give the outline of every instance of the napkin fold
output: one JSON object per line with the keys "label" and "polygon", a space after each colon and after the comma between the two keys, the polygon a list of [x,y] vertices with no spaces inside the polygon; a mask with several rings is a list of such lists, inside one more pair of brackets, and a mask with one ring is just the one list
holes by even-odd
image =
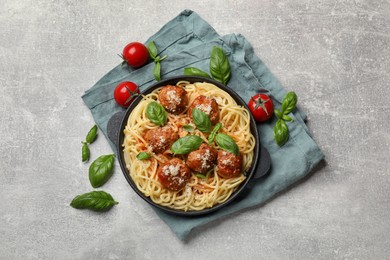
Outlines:
{"label": "napkin fold", "polygon": [[[228,86],[238,93],[247,103],[254,94],[259,92],[260,87],[268,90],[272,97],[275,107],[279,108],[286,92],[280,83],[261,60],[257,57],[250,43],[241,34],[232,34],[220,37],[212,27],[197,14],[190,10],[185,10],[165,25],[155,34],[148,39],[146,43],[154,41],[160,55],[169,55],[161,64],[161,74],[163,79],[174,76],[182,75],[185,67],[196,67],[205,71],[209,72],[210,53],[213,46],[218,46],[223,49],[229,60],[232,73]],[[274,142],[273,129],[276,119],[257,125],[262,145],[269,151],[272,162],[271,173],[255,181],[251,181],[251,191],[219,210],[209,214],[190,218],[172,215],[153,207],[158,215],[180,239],[185,240],[193,229],[222,217],[247,208],[262,204],[278,193],[307,175],[323,158],[323,154],[312,138],[304,121],[306,117],[305,113],[297,109],[291,117],[295,120],[289,123],[290,137],[288,141],[282,148]],[[131,81],[136,83],[142,91],[155,82],[153,74],[154,62],[135,70],[127,66],[119,65],[109,72],[81,97],[90,110],[96,123],[106,137],[114,152],[118,152],[115,145],[107,137],[107,124],[112,115],[123,110],[115,102],[113,95],[114,88],[122,81]],[[145,203],[140,198],[140,203]]]}

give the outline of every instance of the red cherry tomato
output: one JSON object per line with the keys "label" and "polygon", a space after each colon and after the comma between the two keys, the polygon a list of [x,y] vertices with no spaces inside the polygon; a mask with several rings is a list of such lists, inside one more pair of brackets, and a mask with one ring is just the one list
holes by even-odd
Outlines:
{"label": "red cherry tomato", "polygon": [[139,95],[140,92],[138,87],[135,83],[127,81],[128,82],[123,82],[121,83],[115,88],[114,93],[114,98],[117,103],[121,106],[127,108],[131,103],[135,97]]}
{"label": "red cherry tomato", "polygon": [[145,65],[148,60],[149,56],[147,48],[142,43],[136,42],[132,42],[125,46],[123,50],[122,56],[123,58],[131,67],[136,68],[140,67],[144,65]]}
{"label": "red cherry tomato", "polygon": [[267,95],[265,94],[257,94],[251,98],[248,104],[248,106],[254,118],[257,122],[264,122],[271,118],[273,114],[274,108],[272,99]]}

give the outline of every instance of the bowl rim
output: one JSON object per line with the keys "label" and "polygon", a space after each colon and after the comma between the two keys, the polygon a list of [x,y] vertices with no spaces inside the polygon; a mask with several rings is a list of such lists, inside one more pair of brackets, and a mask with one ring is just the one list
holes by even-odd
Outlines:
{"label": "bowl rim", "polygon": [[[252,179],[259,163],[260,149],[260,140],[255,121],[245,101],[233,90],[227,86],[219,82],[212,79],[198,76],[189,76],[184,75],[180,76],[177,76],[164,79],[153,84],[146,88],[130,105],[125,112],[121,122],[117,139],[118,159],[122,172],[130,186],[140,197],[151,205],[168,213],[183,216],[197,216],[211,213],[220,209],[226,206],[236,199],[244,190]],[[250,117],[250,125],[251,131],[254,136],[256,141],[254,151],[254,158],[251,166],[247,171],[246,178],[236,191],[233,192],[227,200],[210,208],[206,208],[198,211],[186,211],[178,210],[161,205],[154,202],[140,191],[137,187],[130,175],[130,171],[127,169],[124,157],[123,149],[122,145],[124,140],[124,129],[127,124],[128,118],[133,110],[144,97],[141,95],[146,95],[158,88],[167,85],[175,85],[180,81],[189,81],[190,83],[199,82],[204,82],[213,84],[225,91],[237,102],[237,104],[242,106],[248,110]]]}

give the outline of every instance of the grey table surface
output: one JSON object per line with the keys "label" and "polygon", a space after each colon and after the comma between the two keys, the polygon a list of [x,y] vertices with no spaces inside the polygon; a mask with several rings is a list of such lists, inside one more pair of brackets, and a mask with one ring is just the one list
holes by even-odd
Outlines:
{"label": "grey table surface", "polygon": [[[287,259],[389,259],[390,251],[390,118],[389,114],[390,36],[390,2],[362,0],[317,1],[313,0],[249,1],[240,0],[194,1],[75,1],[28,1],[0,0],[0,172],[0,259]],[[88,180],[88,165],[82,163],[80,157],[81,141],[94,122],[80,95],[120,61],[117,55],[127,42],[144,41],[183,9],[192,9],[208,21],[220,34],[241,33],[251,42],[255,50],[288,90],[297,91],[301,108],[308,113],[308,125],[314,137],[326,156],[326,161],[306,179],[262,206],[248,210],[195,230],[187,242],[180,241],[158,217],[151,208],[132,191],[117,166],[111,180],[103,187],[121,203],[106,214],[72,209],[68,204],[75,195],[92,190]],[[91,147],[92,158],[112,151],[101,135]]]}

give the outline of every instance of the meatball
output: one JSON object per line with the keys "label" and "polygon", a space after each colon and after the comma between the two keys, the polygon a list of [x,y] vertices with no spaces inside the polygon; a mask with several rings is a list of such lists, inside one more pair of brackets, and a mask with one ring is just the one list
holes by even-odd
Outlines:
{"label": "meatball", "polygon": [[170,147],[179,137],[177,133],[173,131],[173,129],[167,126],[163,127],[159,127],[154,129],[148,130],[144,137],[148,144],[151,148],[153,152],[158,153],[162,153]]}
{"label": "meatball", "polygon": [[242,158],[241,154],[239,155],[238,156],[232,153],[224,151],[219,151],[218,154],[218,158],[217,171],[218,175],[224,178],[231,178],[236,177],[241,174],[242,166]]}
{"label": "meatball", "polygon": [[215,99],[201,95],[196,98],[191,105],[188,112],[190,117],[192,118],[192,111],[195,107],[206,113],[210,118],[211,123],[214,124],[218,123],[219,119],[219,114],[218,105]]}
{"label": "meatball", "polygon": [[164,108],[169,112],[173,114],[179,114],[187,108],[188,104],[188,99],[186,90],[184,88],[177,86],[167,85],[162,88],[159,93],[158,98],[159,101]]}
{"label": "meatball", "polygon": [[193,151],[188,155],[186,163],[188,167],[194,171],[199,173],[206,174],[209,170],[213,168],[217,158],[217,154],[216,150],[205,143],[203,143],[199,148],[198,150]]}
{"label": "meatball", "polygon": [[190,170],[182,160],[177,158],[174,158],[169,161],[161,165],[160,166],[157,171],[157,175],[160,182],[164,187],[172,191],[179,191],[184,188],[191,176]]}

